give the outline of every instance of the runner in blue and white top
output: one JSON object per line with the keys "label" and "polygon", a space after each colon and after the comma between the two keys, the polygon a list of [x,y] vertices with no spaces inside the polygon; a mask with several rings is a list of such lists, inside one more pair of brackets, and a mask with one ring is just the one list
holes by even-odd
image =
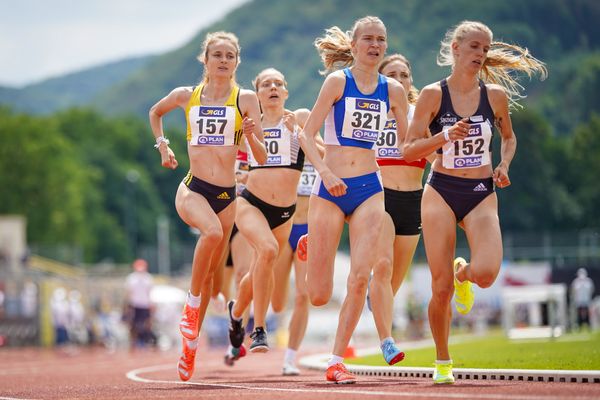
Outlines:
{"label": "runner in blue and white top", "polygon": [[358,147],[368,149],[372,148],[385,124],[389,107],[388,84],[385,76],[379,74],[377,88],[370,94],[364,94],[358,88],[350,67],[343,69],[346,83],[342,97],[334,104],[325,121],[324,138],[325,145],[334,145]]}
{"label": "runner in blue and white top", "polygon": [[[357,379],[344,368],[342,356],[359,319],[364,304],[369,274],[376,260],[375,252],[385,213],[381,180],[373,146],[385,124],[389,109],[397,121],[397,129],[404,138],[406,127],[407,103],[406,94],[400,83],[379,74],[377,69],[387,49],[387,33],[384,23],[377,17],[365,17],[356,21],[349,35],[336,26],[327,30],[325,36],[314,41],[328,71],[341,67],[349,67],[344,70],[332,72],[325,80],[309,118],[299,139],[307,157],[319,173],[310,202],[309,215],[307,283],[309,296],[313,305],[326,305],[332,294],[334,261],[345,220],[349,223],[351,264],[348,280],[347,295],[341,310],[336,337],[326,376],[327,381],[339,383],[353,383]],[[319,128],[325,122],[325,154],[322,159],[317,150],[315,141]],[[392,293],[390,284],[384,297],[391,311]],[[383,338],[387,344],[392,338]]]}

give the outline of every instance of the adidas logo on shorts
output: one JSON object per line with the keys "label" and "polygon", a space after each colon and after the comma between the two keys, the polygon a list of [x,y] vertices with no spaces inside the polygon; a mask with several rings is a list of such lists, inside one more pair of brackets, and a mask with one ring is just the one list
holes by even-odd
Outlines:
{"label": "adidas logo on shorts", "polygon": [[222,200],[227,200],[231,199],[228,193],[227,192],[223,192],[217,196],[217,199]]}
{"label": "adidas logo on shorts", "polygon": [[472,190],[478,192],[486,191],[488,190],[484,184],[482,183],[480,183]]}

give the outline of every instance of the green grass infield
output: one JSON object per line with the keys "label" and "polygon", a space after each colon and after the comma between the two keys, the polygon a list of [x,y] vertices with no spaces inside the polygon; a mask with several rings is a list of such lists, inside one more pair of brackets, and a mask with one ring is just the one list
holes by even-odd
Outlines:
{"label": "green grass infield", "polygon": [[[493,332],[485,336],[462,337],[457,343],[450,344],[449,349],[454,368],[499,369],[534,369],[565,370],[600,370],[600,332],[566,334],[554,339],[542,339],[510,340],[502,333]],[[432,367],[436,357],[434,346],[425,348],[407,350],[405,359],[394,366],[409,367]],[[382,366],[388,365],[379,351],[377,354],[345,360],[347,364]],[[398,342],[401,349],[402,343]]]}

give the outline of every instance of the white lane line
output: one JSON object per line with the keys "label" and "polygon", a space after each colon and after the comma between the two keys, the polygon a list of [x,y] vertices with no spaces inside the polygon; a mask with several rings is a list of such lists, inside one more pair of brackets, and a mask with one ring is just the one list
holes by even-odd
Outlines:
{"label": "white lane line", "polygon": [[34,400],[32,399],[21,398],[7,397],[0,397],[0,400]]}
{"label": "white lane line", "polygon": [[[541,400],[564,399],[564,396],[530,396],[519,394],[515,395],[503,394],[482,394],[467,392],[457,392],[449,393],[444,390],[433,392],[418,391],[408,392],[402,388],[402,391],[392,392],[359,390],[339,390],[333,389],[329,390],[319,389],[279,388],[256,386],[251,386],[230,384],[193,381],[164,380],[141,378],[139,374],[168,370],[175,368],[170,364],[160,365],[147,367],[132,370],[126,373],[126,377],[133,381],[145,383],[153,383],[176,384],[204,386],[208,387],[262,391],[301,393],[346,394],[372,396],[407,397],[422,397],[468,399],[501,400],[509,399],[522,400]],[[587,397],[569,396],[570,399],[590,399],[593,397]]]}

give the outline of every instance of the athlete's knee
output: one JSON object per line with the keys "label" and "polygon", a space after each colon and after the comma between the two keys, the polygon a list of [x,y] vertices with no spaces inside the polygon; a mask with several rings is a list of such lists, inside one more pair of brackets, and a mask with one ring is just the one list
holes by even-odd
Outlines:
{"label": "athlete's knee", "polygon": [[295,304],[295,308],[308,308],[309,297],[308,292],[298,292],[295,294],[295,298],[294,300]]}
{"label": "athlete's knee", "polygon": [[201,233],[200,239],[206,246],[210,246],[212,248],[216,247],[221,241],[223,237],[223,231],[221,227],[217,225],[211,226]]}
{"label": "athlete's knee", "polygon": [[392,277],[392,273],[393,269],[392,262],[388,257],[382,257],[376,262],[373,268],[373,279],[382,282],[390,282]]}
{"label": "athlete's knee", "polygon": [[313,306],[320,306],[324,305],[328,303],[331,297],[331,290],[327,290],[327,288],[321,287],[317,287],[315,284],[315,287],[309,287],[308,294],[310,301]]}
{"label": "athlete's knee", "polygon": [[272,301],[271,303],[271,307],[274,313],[279,313],[285,310],[285,302],[283,301]]}
{"label": "athlete's knee", "polygon": [[358,272],[351,272],[348,277],[347,286],[348,292],[361,295],[366,293],[367,288],[370,274],[368,270]]}
{"label": "athlete's knee", "polygon": [[264,241],[258,244],[257,249],[258,257],[262,258],[265,262],[265,263],[269,264],[273,262],[277,256],[279,249],[278,245],[276,241],[272,241]]}
{"label": "athlete's knee", "polygon": [[453,282],[439,279],[440,280],[433,280],[432,285],[432,300],[435,300],[439,302],[450,302],[454,294],[454,289]]}
{"label": "athlete's knee", "polygon": [[495,281],[497,274],[490,270],[484,270],[480,271],[472,270],[473,282],[477,284],[480,288],[489,288]]}

